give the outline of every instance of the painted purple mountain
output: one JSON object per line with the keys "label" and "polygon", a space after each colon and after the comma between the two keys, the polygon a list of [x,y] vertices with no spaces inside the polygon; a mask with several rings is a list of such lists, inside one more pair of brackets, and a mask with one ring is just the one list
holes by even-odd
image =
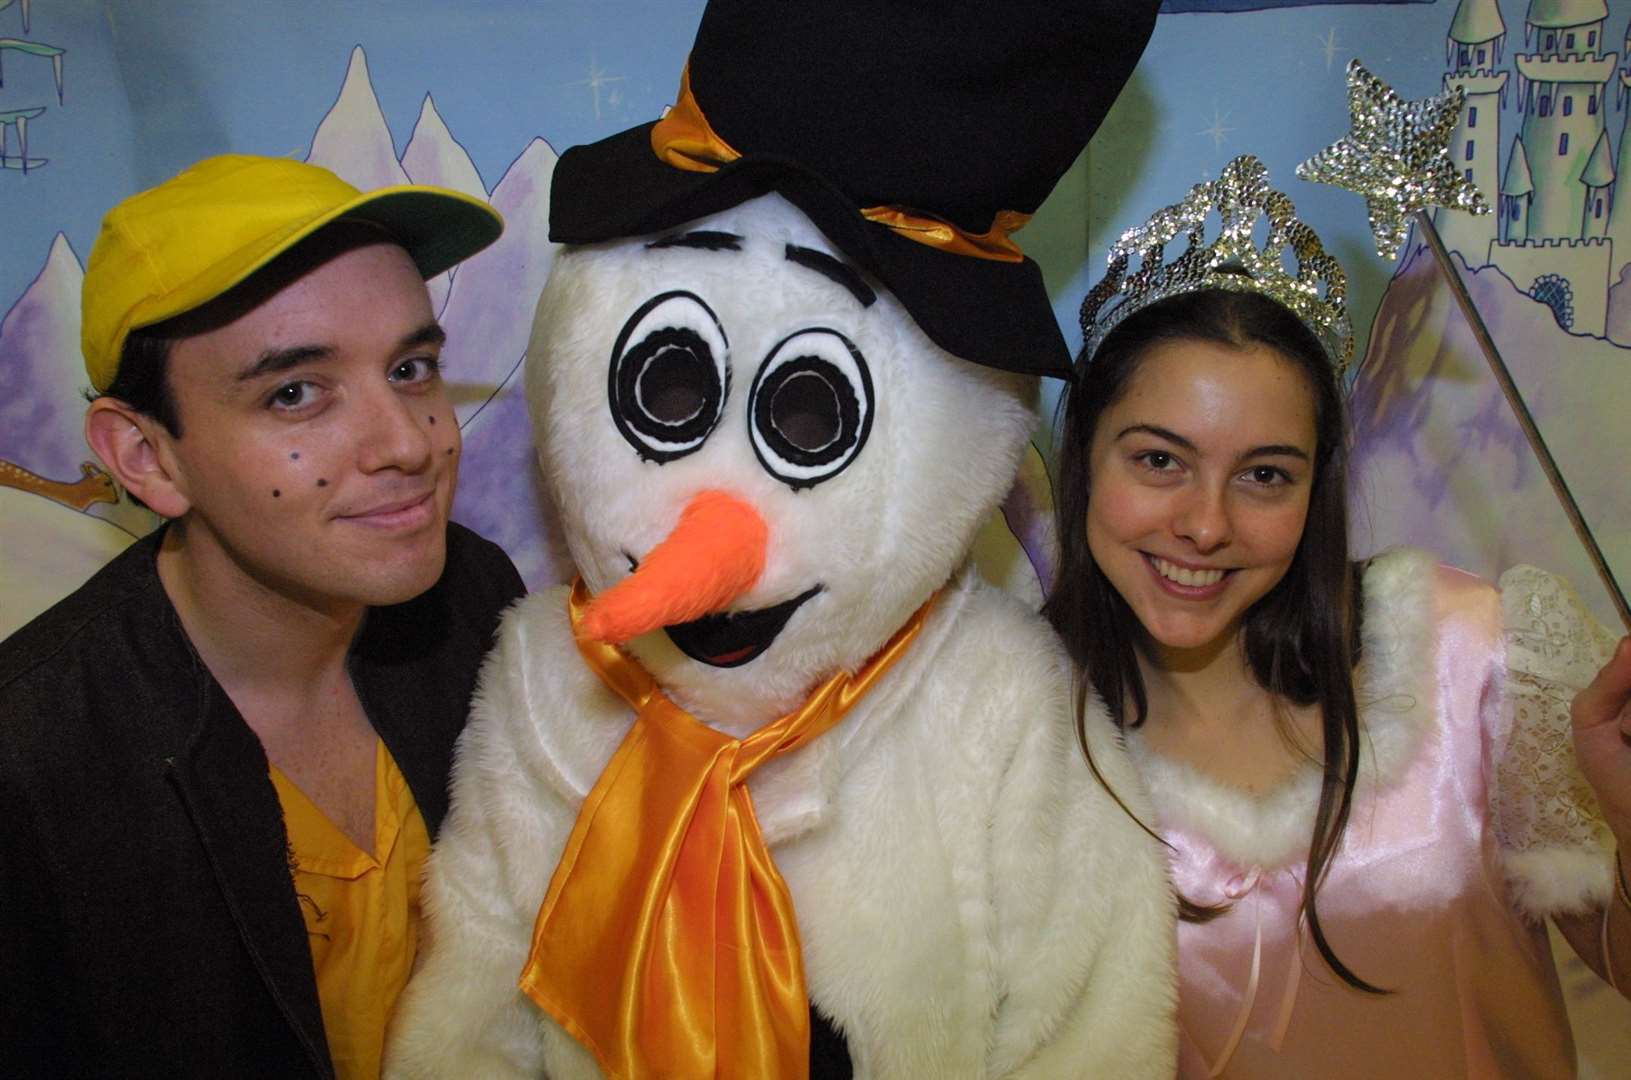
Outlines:
{"label": "painted purple mountain", "polygon": [[[98,461],[82,436],[88,382],[80,349],[80,298],[84,273],[65,235],[57,233],[39,274],[0,323],[0,458],[51,481],[79,482],[82,463]],[[84,512],[113,526],[123,538],[85,548],[76,537],[104,534],[99,528],[68,522],[55,512],[30,521],[58,523],[54,529],[31,534],[11,526],[13,535],[29,537],[3,586],[16,592],[25,577],[29,594],[45,598],[60,583],[59,597],[88,577],[83,560],[68,553],[94,551],[108,558],[131,539],[151,531],[160,519],[123,496],[117,503],[97,502]],[[50,568],[63,569],[71,563],[76,568],[57,583]]]}
{"label": "painted purple mountain", "polygon": [[[1613,610],[1426,249],[1417,246],[1392,281],[1373,325],[1368,353],[1353,392],[1355,550],[1364,553],[1402,542],[1430,548],[1446,561],[1490,577],[1517,563],[1532,563],[1569,577],[1606,625],[1614,625]],[[1631,353],[1603,339],[1567,334],[1545,305],[1524,295],[1494,266],[1471,272],[1461,269],[1473,299],[1622,586],[1631,582],[1631,484],[1627,484],[1626,417],[1631,401]]]}
{"label": "painted purple mountain", "polygon": [[436,107],[432,95],[426,93],[419,116],[401,162],[403,169],[412,182],[447,187],[486,201],[488,194],[479,173],[465,148],[452,135]]}
{"label": "painted purple mountain", "polygon": [[491,247],[466,263],[457,273],[442,319],[450,338],[443,360],[466,440],[455,518],[505,546],[530,588],[559,582],[568,564],[555,539],[559,532],[538,482],[531,430],[519,383],[535,303],[552,267],[555,246],[548,241],[549,185],[557,155],[542,138],[535,138],[512,164],[493,191],[491,202],[506,218],[506,233]]}
{"label": "painted purple mountain", "polygon": [[534,307],[552,266],[556,246],[548,241],[549,193],[556,154],[544,139],[535,137],[507,170],[492,192],[490,204],[504,216],[507,226],[498,241],[460,267],[441,319],[449,335],[445,364],[461,423],[467,423],[516,370],[526,349]]}
{"label": "painted purple mountain", "polygon": [[[315,132],[307,160],[329,169],[364,191],[410,183],[409,175],[397,158],[393,139],[372,85],[365,53],[361,46],[355,46],[352,52],[339,94]],[[441,312],[448,294],[450,277],[444,273],[428,281],[433,311]]]}
{"label": "painted purple mountain", "polygon": [[[420,114],[402,160],[403,169],[412,182],[444,187],[463,192],[486,201],[488,193],[476,168],[467,151],[452,135],[436,108],[431,95],[426,93]],[[428,282],[433,306],[439,315],[443,312],[452,280],[459,271],[456,267]]]}
{"label": "painted purple mountain", "polygon": [[0,377],[6,389],[0,396],[0,458],[56,481],[79,480],[81,462],[95,459],[82,437],[85,402],[82,391],[87,385],[80,348],[80,296],[84,270],[65,236],[57,233],[40,273],[0,322]]}
{"label": "painted purple mountain", "polygon": [[452,517],[504,547],[531,590],[568,580],[572,570],[553,505],[545,492],[533,449],[532,430],[519,374],[463,429],[464,451]]}
{"label": "painted purple mountain", "polygon": [[392,137],[373,88],[364,51],[359,45],[353,49],[339,95],[316,129],[307,160],[331,170],[363,190],[409,183],[408,176],[397,158]]}

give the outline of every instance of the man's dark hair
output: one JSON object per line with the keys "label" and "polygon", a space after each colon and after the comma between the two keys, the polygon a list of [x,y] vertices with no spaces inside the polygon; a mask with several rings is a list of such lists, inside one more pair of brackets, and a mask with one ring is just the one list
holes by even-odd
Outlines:
{"label": "man's dark hair", "polygon": [[102,395],[121,401],[137,412],[152,418],[165,427],[173,436],[181,437],[181,424],[168,377],[169,354],[174,338],[163,331],[163,323],[154,326],[138,328],[129,332],[124,344],[115,378]]}

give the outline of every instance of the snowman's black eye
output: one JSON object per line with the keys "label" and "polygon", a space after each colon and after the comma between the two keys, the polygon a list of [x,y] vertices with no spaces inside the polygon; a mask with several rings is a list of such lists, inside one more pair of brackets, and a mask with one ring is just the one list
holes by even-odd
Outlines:
{"label": "snowman's black eye", "polygon": [[828,328],[795,332],[776,346],[758,372],[750,394],[749,413],[750,435],[756,454],[767,471],[796,490],[817,484],[840,472],[854,460],[870,433],[873,408],[873,389],[867,364],[851,340]]}
{"label": "snowman's black eye", "polygon": [[686,455],[700,447],[719,420],[729,389],[728,341],[712,310],[693,294],[677,290],[654,297],[639,308],[626,323],[614,346],[609,370],[608,391],[611,415],[619,431],[643,458],[661,463]]}

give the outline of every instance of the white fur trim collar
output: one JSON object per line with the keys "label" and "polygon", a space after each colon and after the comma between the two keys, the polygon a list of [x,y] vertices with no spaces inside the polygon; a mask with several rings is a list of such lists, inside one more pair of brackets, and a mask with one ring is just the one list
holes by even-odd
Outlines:
{"label": "white fur trim collar", "polygon": [[[1354,677],[1361,723],[1361,759],[1356,801],[1399,780],[1410,765],[1434,714],[1433,591],[1437,560],[1424,550],[1402,548],[1377,556],[1364,572],[1363,653]],[[1147,747],[1139,730],[1128,730],[1127,744],[1144,778],[1160,821],[1203,837],[1222,856],[1242,866],[1279,867],[1306,856],[1320,789],[1320,769],[1309,762],[1277,789],[1259,797],[1217,781],[1187,765],[1161,757]]]}

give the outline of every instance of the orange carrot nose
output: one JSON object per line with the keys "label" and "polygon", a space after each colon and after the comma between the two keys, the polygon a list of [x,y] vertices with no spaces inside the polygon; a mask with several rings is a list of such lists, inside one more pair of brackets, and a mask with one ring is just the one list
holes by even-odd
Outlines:
{"label": "orange carrot nose", "polygon": [[587,639],[617,644],[663,626],[687,622],[721,609],[756,584],[765,567],[769,529],[752,505],[721,491],[705,491],[695,496],[684,509],[674,530],[650,552],[632,575],[596,596],[586,610],[578,631]]}

